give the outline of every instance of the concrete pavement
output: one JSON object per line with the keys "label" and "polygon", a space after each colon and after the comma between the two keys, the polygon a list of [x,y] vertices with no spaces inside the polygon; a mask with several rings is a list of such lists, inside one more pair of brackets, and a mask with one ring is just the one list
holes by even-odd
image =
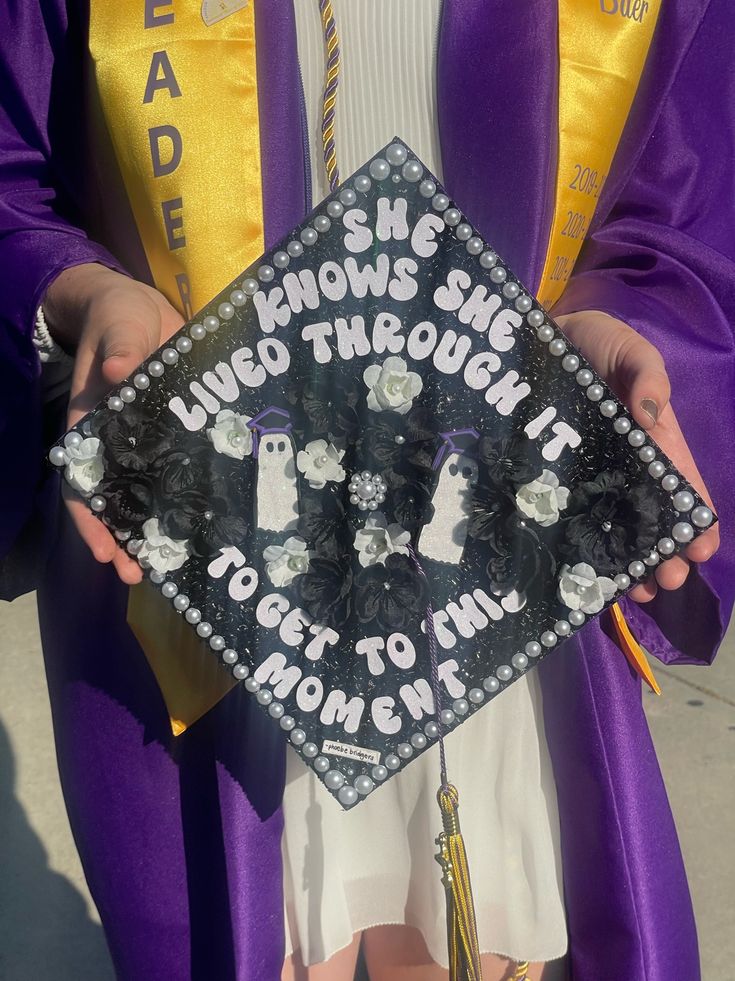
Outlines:
{"label": "concrete pavement", "polygon": [[[98,917],[88,893],[66,819],[56,768],[49,711],[33,596],[25,597],[10,605],[0,603],[0,883],[0,981],[113,981],[113,974]],[[728,981],[735,976],[735,931],[732,926],[735,901],[735,789],[732,760],[735,747],[735,630],[711,669],[654,667],[664,696],[645,695],[645,704],[680,834],[694,901],[702,949],[703,981]]]}

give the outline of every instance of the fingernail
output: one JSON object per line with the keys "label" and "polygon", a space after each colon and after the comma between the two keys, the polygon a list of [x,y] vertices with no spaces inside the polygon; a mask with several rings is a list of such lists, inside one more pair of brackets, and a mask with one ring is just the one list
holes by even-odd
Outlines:
{"label": "fingernail", "polygon": [[654,425],[657,423],[659,410],[656,402],[650,398],[646,398],[641,401],[640,406],[643,411],[650,417]]}

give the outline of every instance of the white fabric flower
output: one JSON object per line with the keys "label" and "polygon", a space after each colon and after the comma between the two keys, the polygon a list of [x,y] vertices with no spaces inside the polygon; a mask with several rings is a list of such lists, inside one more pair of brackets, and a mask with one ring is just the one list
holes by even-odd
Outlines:
{"label": "white fabric flower", "polygon": [[338,450],[333,443],[329,443],[322,438],[309,442],[304,449],[298,452],[296,462],[298,469],[302,472],[312,488],[319,489],[323,488],[328,481],[342,482],[346,476],[346,472],[340,463],[345,454],[345,450]]}
{"label": "white fabric flower", "polygon": [[143,525],[142,530],[145,537],[138,543],[137,557],[141,564],[158,572],[163,573],[181,568],[189,557],[188,540],[175,540],[163,534],[157,518],[150,518]]}
{"label": "white fabric flower", "polygon": [[408,544],[410,540],[410,532],[404,530],[401,525],[396,523],[388,525],[385,516],[379,511],[369,516],[363,528],[357,531],[354,541],[354,546],[358,553],[358,559],[361,566],[365,567],[384,562],[388,556],[395,553],[408,554]]}
{"label": "white fabric flower", "polygon": [[229,409],[224,409],[217,414],[214,427],[207,429],[207,436],[213,444],[216,451],[233,458],[241,460],[252,453],[253,445],[253,439],[252,432],[247,425],[252,417],[238,414]]}
{"label": "white fabric flower", "polygon": [[297,576],[308,571],[312,554],[307,548],[306,542],[299,537],[293,536],[287,539],[283,545],[273,545],[266,547],[263,553],[263,557],[266,563],[266,573],[273,584],[278,587],[288,586]]}
{"label": "white fabric flower", "polygon": [[605,603],[616,594],[616,585],[612,579],[597,575],[593,567],[585,563],[579,563],[570,568],[567,564],[563,566],[560,575],[558,593],[562,602],[571,610],[580,610],[587,614],[595,614],[601,611]]}
{"label": "white fabric flower", "polygon": [[96,488],[104,474],[104,468],[102,452],[103,448],[100,439],[93,437],[83,439],[77,446],[65,446],[68,459],[65,474],[66,479],[73,488],[85,496],[89,496]]}
{"label": "white fabric flower", "polygon": [[564,509],[567,505],[570,492],[568,488],[560,487],[558,477],[552,471],[544,469],[540,477],[520,487],[516,494],[516,505],[521,513],[543,527],[549,526],[557,522],[559,518],[559,512]]}
{"label": "white fabric flower", "polygon": [[363,372],[363,379],[369,390],[367,397],[368,408],[374,411],[392,410],[404,416],[411,408],[414,399],[421,391],[423,387],[422,379],[417,373],[407,370],[407,365],[403,358],[392,356],[386,359],[383,365],[371,365]]}

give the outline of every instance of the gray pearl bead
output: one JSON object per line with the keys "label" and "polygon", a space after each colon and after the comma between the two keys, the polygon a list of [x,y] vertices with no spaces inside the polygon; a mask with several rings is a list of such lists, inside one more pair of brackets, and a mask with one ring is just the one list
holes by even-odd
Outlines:
{"label": "gray pearl bead", "polygon": [[82,437],[80,433],[74,431],[67,434],[64,439],[64,443],[67,448],[75,448],[80,446],[82,442]]}
{"label": "gray pearl bead", "polygon": [[523,670],[527,667],[529,662],[527,657],[524,653],[518,652],[511,657],[511,663],[514,668],[518,670]]}
{"label": "gray pearl bead", "polygon": [[543,646],[548,648],[552,647],[556,644],[558,639],[556,635],[553,631],[546,631],[542,633],[540,640]]}
{"label": "gray pearl bead", "polygon": [[672,536],[675,541],[681,544],[684,544],[690,542],[694,536],[694,530],[691,524],[687,522],[677,522],[672,529]]}
{"label": "gray pearl bead", "polygon": [[531,310],[532,302],[530,297],[524,294],[521,295],[516,298],[515,306],[517,311],[524,314]]}
{"label": "gray pearl bead", "polygon": [[126,548],[129,554],[136,556],[139,552],[143,544],[142,540],[132,540],[127,542]]}
{"label": "gray pearl bead", "polygon": [[544,314],[542,310],[536,309],[530,311],[527,315],[526,319],[529,325],[534,328],[540,327],[544,321]]}
{"label": "gray pearl bead", "polygon": [[213,629],[210,623],[206,622],[200,622],[197,626],[196,630],[198,635],[203,638],[207,638],[212,635]]}
{"label": "gray pearl bead", "polygon": [[343,774],[337,770],[330,770],[325,774],[324,781],[325,785],[330,789],[337,790],[343,786],[345,781]]}
{"label": "gray pearl bead", "polygon": [[344,206],[338,201],[335,200],[328,203],[326,208],[327,213],[331,219],[338,219],[344,214]]}
{"label": "gray pearl bead", "polygon": [[452,710],[448,709],[443,709],[440,714],[440,720],[443,726],[450,726],[455,720],[455,714]]}
{"label": "gray pearl bead", "polygon": [[190,352],[192,348],[192,342],[190,338],[183,336],[178,338],[175,345],[177,350],[182,354],[186,354]]}
{"label": "gray pearl bead", "polygon": [[358,798],[358,791],[353,787],[345,785],[346,786],[341,787],[337,795],[340,803],[345,807],[349,807],[355,804]]}
{"label": "gray pearl bead", "polygon": [[217,652],[224,650],[225,646],[225,642],[224,638],[219,635],[211,635],[209,643],[211,649]]}
{"label": "gray pearl bead", "polygon": [[289,738],[293,745],[298,746],[302,745],[306,740],[306,736],[305,731],[299,728],[296,728],[291,731]]}
{"label": "gray pearl bead", "polygon": [[258,703],[264,706],[268,706],[272,702],[273,698],[272,692],[266,689],[261,688],[256,695],[256,699]]}
{"label": "gray pearl bead", "polygon": [[655,460],[649,465],[648,470],[649,474],[655,479],[661,478],[665,472],[665,465],[661,461]]}
{"label": "gray pearl bead", "polygon": [[259,284],[257,279],[253,277],[248,277],[241,284],[244,292],[249,296],[253,295],[260,289]]}
{"label": "gray pearl bead", "polygon": [[624,573],[620,573],[614,577],[614,581],[619,590],[623,591],[627,589],[630,585],[631,581],[629,576]]}
{"label": "gray pearl bead", "polygon": [[549,324],[544,324],[536,330],[536,335],[539,341],[547,343],[554,339],[554,330]]}
{"label": "gray pearl bead", "polygon": [[439,733],[439,728],[438,724],[434,721],[430,721],[425,724],[424,728],[424,732],[428,739],[434,739],[438,737]]}
{"label": "gray pearl bead", "polygon": [[154,584],[159,585],[163,583],[165,579],[164,573],[159,572],[155,570],[152,570],[149,575],[150,581]]}
{"label": "gray pearl bead", "polygon": [[[312,759],[318,755],[319,751],[318,746],[312,742],[306,742],[302,748],[302,755],[307,758]],[[269,711],[272,714],[271,710],[279,706],[283,711],[283,706],[276,702],[270,706]]]}
{"label": "gray pearl bead", "polygon": [[565,620],[558,620],[554,625],[554,632],[560,637],[565,637],[569,635],[571,631],[570,623]]}
{"label": "gray pearl bead", "polygon": [[655,549],[650,552],[648,556],[643,560],[645,565],[650,568],[658,565],[660,561],[660,557],[657,551]]}
{"label": "gray pearl bead", "polygon": [[296,723],[294,719],[289,715],[284,715],[280,720],[279,724],[281,729],[288,732],[294,729]]}
{"label": "gray pearl bead", "polygon": [[627,434],[631,428],[631,421],[626,417],[619,417],[614,421],[613,427],[616,432],[621,435]]}
{"label": "gray pearl bead", "polygon": [[400,743],[397,748],[397,753],[400,758],[405,759],[410,758],[413,754],[413,750],[412,746],[408,743]]}
{"label": "gray pearl bead", "polygon": [[263,264],[258,268],[257,273],[258,280],[265,283],[268,283],[273,281],[275,274],[273,267],[267,264]]}
{"label": "gray pearl bead", "polygon": [[490,250],[489,250],[482,253],[479,260],[481,267],[485,269],[491,269],[496,265],[498,258],[496,254]]}
{"label": "gray pearl bead", "polygon": [[124,405],[123,401],[117,396],[113,396],[108,399],[107,404],[108,408],[113,411],[119,412],[123,409]]}
{"label": "gray pearl bead", "polygon": [[461,218],[461,214],[457,208],[449,208],[444,215],[444,220],[446,224],[452,227],[459,225]]}
{"label": "gray pearl bead", "polygon": [[55,446],[49,451],[48,458],[51,464],[57,467],[65,466],[68,461],[68,457],[64,448],[60,446]]}
{"label": "gray pearl bead", "polygon": [[176,595],[173,601],[173,605],[176,610],[180,612],[184,611],[188,608],[190,604],[190,599],[185,595],[180,593]]}
{"label": "gray pearl bead", "polygon": [[504,267],[494,266],[490,271],[490,278],[493,283],[499,284],[505,281],[507,277],[507,272]]}
{"label": "gray pearl bead", "polygon": [[520,289],[517,283],[511,281],[504,284],[502,291],[504,296],[509,299],[514,299],[520,294]]}
{"label": "gray pearl bead", "polygon": [[646,573],[646,569],[645,564],[641,561],[636,560],[630,563],[628,567],[628,572],[632,578],[642,578]]}
{"label": "gray pearl bead", "polygon": [[599,407],[601,415],[606,418],[612,418],[617,414],[618,408],[617,404],[612,400],[607,400],[601,401],[600,407]]}
{"label": "gray pearl bead", "polygon": [[164,365],[160,361],[154,360],[148,363],[147,368],[148,372],[151,376],[156,378],[161,377],[164,373]]}
{"label": "gray pearl bead", "polygon": [[710,526],[714,518],[713,512],[707,506],[698,506],[692,511],[691,518],[693,524],[699,528],[705,528]]}
{"label": "gray pearl bead", "polygon": [[[245,305],[247,300],[246,294],[240,289],[235,289],[230,294],[230,301],[234,307],[241,307]],[[286,253],[277,253],[277,255],[286,255]]]}
{"label": "gray pearl bead", "polygon": [[410,182],[414,183],[420,180],[423,175],[423,168],[419,162],[415,160],[408,160],[403,166],[401,172],[404,179]]}
{"label": "gray pearl bead", "polygon": [[[136,393],[135,389],[129,386],[125,386],[120,391],[120,397],[124,403],[129,404],[133,402],[136,397]],[[191,344],[190,340],[188,344]]]}
{"label": "gray pearl bead", "polygon": [[296,258],[302,256],[304,251],[304,248],[301,242],[295,240],[288,243],[287,248],[287,252],[291,258]]}
{"label": "gray pearl bead", "polygon": [[589,369],[580,369],[575,376],[578,384],[583,387],[589,386],[593,381],[594,376]]}
{"label": "gray pearl bead", "polygon": [[121,542],[127,541],[131,536],[131,530],[119,530],[115,530],[114,535],[117,540]]}
{"label": "gray pearl bead", "polygon": [[133,381],[134,386],[139,390],[143,391],[148,389],[150,386],[150,379],[147,374],[141,372],[135,375]]}
{"label": "gray pearl bead", "polygon": [[[283,716],[285,710],[283,705],[280,702],[274,701],[269,704],[268,710],[269,714],[272,718],[279,719]],[[308,755],[315,755],[318,751],[317,747],[312,744],[306,744],[309,746],[314,746],[314,753]],[[305,745],[304,749],[304,753],[306,749]]]}
{"label": "gray pearl bead", "polygon": [[638,456],[641,462],[648,464],[654,460],[656,451],[651,445],[645,445],[639,451]]}
{"label": "gray pearl bead", "polygon": [[99,495],[94,495],[90,500],[90,506],[92,510],[98,513],[103,511],[106,506],[106,502],[105,498]]}
{"label": "gray pearl bead", "polygon": [[673,498],[673,504],[676,510],[680,512],[690,511],[694,505],[694,496],[688,491],[683,490],[676,493]]}
{"label": "gray pearl bead", "polygon": [[480,704],[484,701],[485,695],[482,689],[478,688],[471,688],[468,694],[469,701],[474,704]]}
{"label": "gray pearl bead", "polygon": [[664,490],[669,492],[673,492],[679,484],[679,478],[672,474],[667,474],[661,481],[661,485]]}
{"label": "gray pearl bead", "polygon": [[542,653],[542,649],[540,644],[536,641],[530,641],[525,646],[525,653],[531,658],[536,658]]}
{"label": "gray pearl bead", "polygon": [[585,621],[585,614],[580,610],[571,610],[568,615],[568,618],[571,625],[576,626],[581,626]]}
{"label": "gray pearl bead", "polygon": [[178,588],[176,584],[170,581],[163,583],[161,590],[163,596],[168,599],[172,599],[176,596],[178,592]]}
{"label": "gray pearl bead", "polygon": [[224,663],[229,665],[233,664],[237,662],[238,656],[236,652],[232,649],[225,649],[222,653],[222,659]]}
{"label": "gray pearl bead", "polygon": [[499,681],[506,682],[512,678],[513,674],[513,669],[508,665],[500,665],[496,670],[495,674]]}
{"label": "gray pearl bead", "polygon": [[494,677],[490,676],[483,680],[483,688],[489,693],[493,693],[497,692],[500,687],[499,681]]}
{"label": "gray pearl bead", "polygon": [[327,233],[331,227],[331,220],[325,215],[319,215],[314,220],[313,224],[318,233],[323,234]]}
{"label": "gray pearl bead", "polygon": [[426,198],[432,198],[436,192],[436,184],[430,179],[423,180],[419,186],[420,195]]}
{"label": "gray pearl bead", "polygon": [[235,664],[231,671],[233,675],[236,679],[241,681],[247,678],[249,672],[247,667],[243,664]]}
{"label": "gray pearl bead", "polygon": [[315,229],[307,226],[306,228],[302,229],[299,236],[302,243],[306,246],[313,246],[316,242],[318,238],[318,235]]}
{"label": "gray pearl bead", "polygon": [[355,789],[360,795],[365,796],[369,794],[374,788],[374,781],[366,774],[356,777],[354,784]]}
{"label": "gray pearl bead", "polygon": [[452,706],[453,710],[456,714],[461,716],[467,714],[469,710],[469,702],[464,698],[459,698],[453,701]]}
{"label": "gray pearl bead", "polygon": [[602,398],[604,394],[604,390],[602,386],[598,384],[592,384],[587,388],[586,393],[588,400],[595,402],[599,402]]}
{"label": "gray pearl bead", "polygon": [[[216,331],[219,326],[218,317],[225,321],[232,319],[235,313],[235,307],[230,301],[224,301],[217,307],[217,316],[211,315],[205,318],[204,323],[205,328],[209,331]],[[272,281],[274,274],[274,270],[269,266],[261,266],[258,272],[259,277],[265,282]],[[266,279],[261,275],[267,270]]]}
{"label": "gray pearl bead", "polygon": [[472,236],[472,226],[467,223],[461,223],[456,227],[455,234],[458,240],[467,242]]}
{"label": "gray pearl bead", "polygon": [[[390,166],[387,160],[380,158],[375,158],[370,164],[368,169],[371,177],[378,181],[386,180],[390,173]],[[365,185],[365,177],[362,175],[355,180],[355,190],[368,191],[370,186],[369,180],[366,188]]]}
{"label": "gray pearl bead", "polygon": [[[283,269],[287,268],[290,262],[290,257],[287,251],[280,250],[273,255],[272,261],[274,266],[279,269]],[[339,209],[339,214],[342,214],[343,210],[342,206],[337,202],[332,202],[331,205],[336,205]],[[329,205],[327,209],[329,212]]]}
{"label": "gray pearl bead", "polygon": [[665,537],[659,540],[657,544],[657,549],[660,554],[665,557],[672,555],[675,550],[675,543],[671,538]]}
{"label": "gray pearl bead", "polygon": [[476,236],[472,236],[466,243],[466,251],[471,255],[478,255],[482,252],[484,245],[482,239]]}
{"label": "gray pearl bead", "polygon": [[196,341],[199,341],[206,337],[207,331],[203,324],[197,323],[190,326],[189,333],[192,339]]}
{"label": "gray pearl bead", "polygon": [[339,195],[339,199],[342,204],[347,207],[354,205],[357,199],[355,191],[350,188],[344,188]]}
{"label": "gray pearl bead", "polygon": [[628,435],[628,443],[635,448],[642,447],[646,440],[646,436],[644,432],[635,428]]}
{"label": "gray pearl bead", "polygon": [[396,770],[400,768],[401,762],[399,757],[394,754],[389,754],[385,759],[385,766],[390,770]]}
{"label": "gray pearl bead", "polygon": [[326,757],[322,756],[318,756],[314,761],[313,768],[316,772],[321,773],[326,773],[328,770],[330,765],[329,761]]}
{"label": "gray pearl bead", "polygon": [[432,206],[436,211],[443,212],[449,207],[449,199],[444,193],[439,193],[434,196],[432,200]]}
{"label": "gray pearl bead", "polygon": [[162,351],[161,357],[163,362],[168,365],[172,365],[176,363],[179,358],[179,354],[175,349],[171,348],[167,348]]}
{"label": "gray pearl bead", "polygon": [[185,615],[186,620],[191,624],[197,624],[201,619],[201,613],[197,608],[189,607],[186,612]]}
{"label": "gray pearl bead", "polygon": [[562,361],[562,366],[564,370],[570,373],[576,372],[578,370],[580,362],[578,357],[573,354],[566,354]]}
{"label": "gray pearl bead", "polygon": [[423,733],[417,732],[412,735],[410,739],[411,745],[416,749],[423,749],[427,744],[427,737]]}
{"label": "gray pearl bead", "polygon": [[[560,338],[556,338],[550,342],[548,346],[550,354],[557,357],[563,355],[566,350],[566,342]],[[588,398],[589,396],[589,390],[588,392]]]}

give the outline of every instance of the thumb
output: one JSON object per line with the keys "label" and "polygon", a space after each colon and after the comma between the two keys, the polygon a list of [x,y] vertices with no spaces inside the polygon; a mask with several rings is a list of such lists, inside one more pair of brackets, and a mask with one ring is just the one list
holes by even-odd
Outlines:
{"label": "thumb", "polygon": [[671,389],[663,358],[655,347],[637,334],[633,334],[621,352],[618,368],[618,375],[626,390],[626,403],[636,423],[644,429],[649,431],[654,429],[670,399]]}
{"label": "thumb", "polygon": [[102,363],[102,374],[106,383],[110,385],[117,384],[130,375],[158,346],[160,335],[160,318],[153,318],[145,323],[128,321],[110,324],[100,337],[98,355]]}

